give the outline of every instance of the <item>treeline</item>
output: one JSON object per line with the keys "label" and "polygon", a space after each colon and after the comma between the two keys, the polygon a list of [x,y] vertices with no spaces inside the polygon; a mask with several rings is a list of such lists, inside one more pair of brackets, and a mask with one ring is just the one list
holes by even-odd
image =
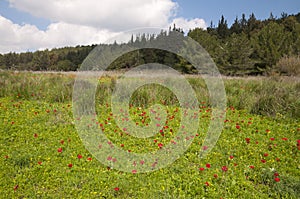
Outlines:
{"label": "treeline", "polygon": [[275,18],[271,13],[269,18],[263,21],[256,19],[255,15],[251,14],[248,18],[243,14],[241,19],[236,18],[233,24],[229,27],[223,15],[215,28],[211,22],[210,27],[205,30],[197,28],[189,32],[188,35],[202,45],[209,53],[223,74],[228,75],[248,75],[267,74],[278,73],[290,75],[300,75],[300,12],[296,15],[288,15],[284,12],[280,18]]}
{"label": "treeline", "polygon": [[30,52],[18,53],[12,52],[2,55],[0,53],[0,69],[21,70],[44,71],[44,70],[51,71],[49,70],[58,71],[75,71],[80,65],[87,56],[96,45],[86,46],[67,47],[49,50],[48,49],[41,51]]}
{"label": "treeline", "polygon": [[[210,26],[205,30],[198,28],[189,31],[187,35],[201,44],[209,53],[217,65],[221,73],[225,75],[258,75],[273,74],[300,75],[300,12],[296,15],[290,15],[283,13],[280,18],[276,18],[271,14],[269,18],[264,20],[258,20],[253,13],[247,18],[244,13],[241,18],[236,18],[233,24],[229,27],[226,19],[223,15],[215,27],[212,22]],[[96,45],[90,46],[83,46],[69,47],[47,50],[33,52],[0,54],[0,69],[23,70],[36,70],[74,71],[78,69],[83,61]],[[165,51],[152,49],[143,49],[129,53],[113,62],[108,69],[121,69],[134,67],[145,63],[156,62],[169,65],[184,73],[197,73],[194,67],[184,60],[176,55]],[[156,40],[162,37],[169,37],[174,31],[183,33],[183,31],[175,26],[167,31],[163,31],[158,35],[137,35],[134,39],[133,35],[129,43],[139,43]],[[114,43],[109,45],[105,44],[100,44],[103,46],[112,46],[121,44]]]}

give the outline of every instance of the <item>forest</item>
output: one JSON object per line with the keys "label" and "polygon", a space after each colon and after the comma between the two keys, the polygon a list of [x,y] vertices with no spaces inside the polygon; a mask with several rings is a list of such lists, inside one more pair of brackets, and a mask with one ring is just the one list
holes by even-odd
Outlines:
{"label": "forest", "polygon": [[[242,14],[241,18],[237,17],[230,27],[227,21],[223,15],[216,26],[211,21],[211,25],[206,29],[196,28],[185,33],[175,25],[167,31],[163,31],[158,35],[149,35],[143,34],[132,37],[128,43],[137,43],[151,40],[155,40],[161,37],[168,37],[174,30],[190,37],[199,43],[210,55],[216,64],[221,74],[233,76],[258,75],[277,75],[300,76],[300,13],[293,15],[282,13],[280,17],[274,17],[271,13],[268,19],[258,20],[253,13],[249,16]],[[67,47],[42,50],[31,52],[22,52],[20,53],[12,52],[5,54],[0,54],[0,69],[6,70],[47,71],[76,71],[88,55],[97,45],[79,46],[73,47]],[[144,63],[157,62],[168,65],[185,74],[194,74],[198,72],[194,67],[182,58],[172,53],[155,49],[142,49],[130,53],[116,60],[108,68],[109,70],[131,68]],[[115,43],[113,44],[98,44],[104,46],[122,45]]]}

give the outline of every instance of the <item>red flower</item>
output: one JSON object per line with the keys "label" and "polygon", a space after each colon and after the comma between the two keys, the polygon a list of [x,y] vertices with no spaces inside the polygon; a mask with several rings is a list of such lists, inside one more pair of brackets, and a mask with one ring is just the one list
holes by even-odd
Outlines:
{"label": "red flower", "polygon": [[256,168],[252,165],[250,165],[249,168],[253,169]]}
{"label": "red flower", "polygon": [[223,165],[222,169],[224,172],[228,171],[228,167],[224,166]]}
{"label": "red flower", "polygon": [[62,152],[62,148],[58,148],[57,152],[58,151],[60,154]]}
{"label": "red flower", "polygon": [[161,149],[163,146],[163,144],[162,143],[158,143],[158,147]]}
{"label": "red flower", "polygon": [[37,163],[40,165],[43,163],[40,161]]}
{"label": "red flower", "polygon": [[261,159],[262,164],[263,163],[266,163],[266,160],[265,159]]}
{"label": "red flower", "polygon": [[265,153],[264,156],[266,157],[270,154],[267,153]]}
{"label": "red flower", "polygon": [[276,139],[272,137],[272,138],[269,139],[272,141],[274,141]]}
{"label": "red flower", "polygon": [[78,154],[77,157],[79,159],[81,159],[83,156],[80,154]]}
{"label": "red flower", "polygon": [[207,165],[206,163],[206,167],[209,168],[212,166],[208,163]]}
{"label": "red flower", "polygon": [[284,138],[286,137],[282,138],[282,140],[287,141],[288,139],[289,138]]}
{"label": "red flower", "polygon": [[122,147],[124,147],[124,144],[119,145]]}
{"label": "red flower", "polygon": [[205,182],[206,186],[207,186],[211,185],[207,182]]}
{"label": "red flower", "polygon": [[10,157],[7,155],[5,155],[4,158],[7,159]]}
{"label": "red flower", "polygon": [[137,173],[137,170],[132,170],[132,173],[135,174]]}
{"label": "red flower", "polygon": [[250,142],[250,138],[245,138],[247,144],[251,143]]}
{"label": "red flower", "polygon": [[279,175],[276,171],[274,174],[275,177],[279,176]]}
{"label": "red flower", "polygon": [[281,181],[280,180],[280,178],[277,177],[273,179],[276,181],[277,182]]}
{"label": "red flower", "polygon": [[266,132],[269,133],[271,131],[268,129],[266,129]]}
{"label": "red flower", "polygon": [[60,143],[63,144],[64,144],[64,140],[61,140]]}
{"label": "red flower", "polygon": [[236,125],[236,129],[240,129],[240,126],[238,125]]}
{"label": "red flower", "polygon": [[73,166],[73,164],[71,163],[67,165],[69,166],[67,167],[72,168]]}
{"label": "red flower", "polygon": [[112,159],[112,157],[110,156],[106,159],[109,161],[113,160]]}
{"label": "red flower", "polygon": [[208,146],[203,146],[203,150],[207,150],[208,148]]}
{"label": "red flower", "polygon": [[88,161],[92,161],[92,158],[90,157],[87,158]]}
{"label": "red flower", "polygon": [[218,175],[216,174],[214,174],[214,178],[218,178]]}
{"label": "red flower", "polygon": [[143,160],[141,160],[140,163],[142,165],[146,162]]}
{"label": "red flower", "polygon": [[235,157],[231,155],[230,158],[231,159],[233,159]]}
{"label": "red flower", "polygon": [[35,132],[34,137],[37,138],[38,136],[37,132],[36,134]]}
{"label": "red flower", "polygon": [[19,185],[15,185],[14,187],[14,191],[16,191],[19,187]]}
{"label": "red flower", "polygon": [[201,171],[204,171],[206,169],[202,167],[198,169]]}
{"label": "red flower", "polygon": [[115,191],[119,191],[119,187],[115,187],[114,189]]}

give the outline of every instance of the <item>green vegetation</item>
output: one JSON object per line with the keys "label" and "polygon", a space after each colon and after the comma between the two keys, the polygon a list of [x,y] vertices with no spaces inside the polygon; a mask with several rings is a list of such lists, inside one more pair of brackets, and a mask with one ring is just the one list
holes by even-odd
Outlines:
{"label": "green vegetation", "polygon": [[[233,24],[229,28],[225,18],[222,16],[216,28],[213,24],[205,30],[198,28],[190,31],[186,34],[204,47],[214,60],[220,71],[224,75],[236,75],[240,76],[249,75],[280,75],[299,76],[300,32],[300,12],[296,15],[288,15],[284,12],[281,17],[276,19],[271,14],[268,20],[258,20],[253,13],[248,18],[243,14],[241,19],[236,18]],[[65,71],[76,71],[86,57],[96,45],[90,46],[80,46],[32,52],[20,53],[11,52],[0,56],[0,69],[44,71],[44,70]],[[146,63],[152,63],[156,62],[168,65],[185,74],[197,73],[194,67],[181,58],[169,52],[165,52],[155,49],[144,49],[132,52],[115,61],[108,69],[108,70],[130,68]],[[157,35],[149,35],[143,34],[132,37],[128,44],[133,44],[138,45],[146,42],[150,42],[171,36],[174,30],[183,34],[182,30],[174,26],[167,31],[163,31]],[[113,47],[120,44],[115,43],[110,45],[100,44],[105,47],[109,46]]]}
{"label": "green vegetation", "polygon": [[[216,145],[206,157],[200,159],[199,154],[201,150],[207,150],[207,146],[202,146],[212,117],[212,108],[205,82],[199,75],[195,67],[179,56],[166,51],[150,48],[132,51],[116,59],[108,68],[105,75],[100,78],[95,97],[97,118],[91,121],[97,128],[101,129],[114,145],[127,153],[143,153],[160,150],[169,143],[176,144],[194,139],[188,150],[171,165],[153,172],[141,173],[132,170],[131,174],[114,169],[119,159],[107,156],[108,167],[101,163],[86,149],[75,128],[75,122],[82,118],[73,118],[72,107],[72,96],[76,73],[46,73],[40,71],[76,71],[95,46],[80,46],[32,52],[0,54],[0,194],[5,198],[239,198],[300,198],[300,171],[299,167],[300,151],[300,81],[298,77],[300,73],[300,14],[290,16],[284,13],[277,19],[272,16],[265,20],[257,20],[254,14],[250,15],[248,20],[244,14],[229,27],[223,15],[216,27],[212,24],[206,31],[198,28],[190,31],[186,34],[201,44],[209,53],[222,73],[227,97],[227,106],[222,133]],[[176,134],[181,129],[189,130],[181,124],[181,117],[187,117],[188,113],[183,113],[177,98],[170,90],[159,85],[152,84],[140,87],[131,96],[128,117],[112,114],[111,97],[120,73],[145,63],[158,63],[168,65],[183,73],[195,92],[200,104],[193,116],[200,119],[198,130],[181,141]],[[152,137],[141,139],[135,138],[116,124],[115,117],[125,121],[131,120],[138,126],[143,127],[157,120],[156,127],[162,127]],[[175,26],[167,31],[163,31],[158,35],[137,35],[130,40],[127,45],[138,45],[148,42],[160,42],[160,38],[175,42],[172,36],[178,34],[184,38],[183,32]],[[166,108],[166,121],[160,125],[159,118],[150,116],[153,111],[149,107],[154,104],[160,104]],[[146,164],[156,168],[157,162],[142,162],[132,162],[133,166]],[[105,48],[112,49],[120,44],[115,43],[110,45],[100,44]],[[40,72],[21,72],[25,70]],[[229,76],[247,76],[242,78]]]}
{"label": "green vegetation", "polygon": [[[300,118],[300,81],[298,78],[286,77],[264,77],[232,78],[224,77],[223,81],[225,85],[227,101],[227,107],[232,106],[241,110],[246,110],[250,113],[273,117],[279,116],[291,118]],[[76,73],[59,74],[53,73],[44,73],[12,72],[4,71],[0,73],[0,97],[7,97],[5,96],[17,97],[20,99],[44,101],[50,103],[57,102],[70,103],[72,99],[72,92]],[[177,102],[175,95],[171,95],[168,90],[162,90],[153,84],[152,86],[144,87],[141,92],[135,93],[132,99],[132,104],[135,106],[150,103],[150,99],[146,99],[147,95],[151,92],[151,96],[156,96],[159,98],[154,100],[161,102],[163,99],[165,104],[173,104]],[[110,103],[110,97],[114,88],[117,76],[113,74],[109,76],[103,76],[100,80],[101,84],[98,85],[98,91],[96,96],[100,103]],[[209,105],[208,93],[204,80],[198,76],[188,75],[186,77],[196,94],[199,102],[205,101]]]}
{"label": "green vegetation", "polygon": [[[295,78],[224,78],[228,103],[222,134],[212,152],[202,159],[198,157],[210,121],[211,109],[204,81],[196,76],[187,76],[201,103],[198,115],[200,119],[199,128],[194,134],[194,139],[188,151],[171,165],[163,169],[148,173],[124,173],[99,163],[84,147],[75,129],[71,100],[74,75],[51,74],[51,73],[0,72],[0,180],[0,194],[6,198],[149,198],[300,198],[300,172],[299,168],[300,150],[300,112],[300,82]],[[141,88],[134,94],[130,108],[130,115],[133,121],[143,124],[149,123],[149,110],[144,106],[138,106],[147,103],[160,103],[167,106],[168,114],[168,123],[155,136],[141,140],[126,134],[113,122],[109,101],[117,76],[105,76],[100,78],[96,100],[96,109],[98,113],[98,124],[115,144],[126,151],[139,152],[158,150],[171,140],[175,140],[176,133],[180,123],[177,101],[169,91],[160,87],[156,94],[153,86]],[[147,92],[157,97],[149,99]]]}

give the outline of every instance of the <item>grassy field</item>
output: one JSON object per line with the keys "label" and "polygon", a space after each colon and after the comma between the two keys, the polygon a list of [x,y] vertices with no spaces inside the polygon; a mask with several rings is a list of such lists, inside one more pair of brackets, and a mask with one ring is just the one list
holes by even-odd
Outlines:
{"label": "grassy field", "polygon": [[[187,77],[198,98],[200,105],[197,115],[200,119],[199,128],[189,139],[194,139],[188,150],[172,164],[167,167],[148,173],[123,172],[102,164],[85,148],[75,128],[72,110],[72,91],[75,78],[74,74],[17,73],[2,71],[0,75],[0,187],[0,193],[2,198],[300,198],[300,79],[279,77],[241,78],[224,78],[227,100],[226,116],[222,133],[216,145],[205,158],[198,158],[211,117],[212,112],[205,83],[201,78],[193,76]],[[117,126],[113,119],[110,104],[110,97],[117,79],[115,76],[105,76],[100,79],[96,97],[97,124],[114,144],[129,153],[141,153],[160,150],[169,142],[176,144],[176,133],[180,127],[180,109],[177,98],[169,90],[154,85],[142,88],[132,96],[130,109],[130,118],[140,126],[146,126],[150,121],[148,104],[161,103],[168,111],[167,122],[154,136],[143,139],[133,138]],[[112,162],[117,161],[112,158],[107,159]],[[151,94],[152,98],[146,97]]]}

